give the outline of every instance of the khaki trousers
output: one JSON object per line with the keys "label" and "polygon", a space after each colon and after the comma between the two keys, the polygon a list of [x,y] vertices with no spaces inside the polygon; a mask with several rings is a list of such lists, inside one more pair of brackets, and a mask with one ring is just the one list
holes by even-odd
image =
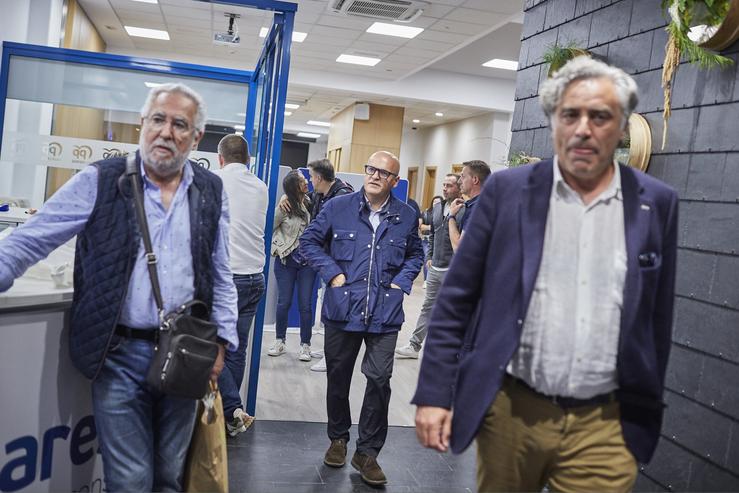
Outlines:
{"label": "khaki trousers", "polygon": [[503,386],[488,411],[477,436],[477,484],[479,492],[520,491],[541,491],[545,485],[550,491],[571,492],[626,492],[632,490],[637,474],[637,463],[624,442],[619,417],[619,406],[617,402],[569,409],[565,409],[506,377]]}

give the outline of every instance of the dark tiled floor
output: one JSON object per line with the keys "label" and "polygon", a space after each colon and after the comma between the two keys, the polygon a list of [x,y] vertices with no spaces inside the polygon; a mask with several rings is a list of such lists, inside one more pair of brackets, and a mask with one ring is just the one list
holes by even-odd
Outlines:
{"label": "dark tiled floor", "polygon": [[421,448],[416,439],[414,429],[409,427],[390,427],[385,445],[378,459],[388,479],[388,484],[383,488],[372,488],[363,483],[359,475],[349,464],[356,440],[356,426],[352,427],[346,467],[336,469],[325,466],[322,461],[325,451],[329,444],[325,423],[315,423],[272,421],[257,421],[249,431],[228,440],[229,478],[231,492],[267,493],[336,492],[367,492],[384,491],[389,492],[458,493],[475,491],[475,452],[472,446],[462,455],[442,454]]}

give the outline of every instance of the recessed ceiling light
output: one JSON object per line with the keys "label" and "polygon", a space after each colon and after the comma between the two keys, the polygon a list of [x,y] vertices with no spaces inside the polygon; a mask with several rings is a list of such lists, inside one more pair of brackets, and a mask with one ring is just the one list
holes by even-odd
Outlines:
{"label": "recessed ceiling light", "polygon": [[171,40],[167,31],[152,29],[129,26],[124,26],[125,29],[130,36],[148,38],[152,39],[167,40]]}
{"label": "recessed ceiling light", "polygon": [[300,132],[296,135],[299,137],[308,138],[317,139],[321,137],[321,134],[317,134],[304,132]]}
{"label": "recessed ceiling light", "polygon": [[418,119],[413,119],[412,122],[415,123],[420,123],[420,120]]}
{"label": "recessed ceiling light", "polygon": [[134,0],[132,1],[143,3],[157,4],[158,2],[158,0]]}
{"label": "recessed ceiling light", "polygon": [[287,117],[291,116],[293,113],[290,111],[286,111],[285,110],[284,115]]}
{"label": "recessed ceiling light", "polygon": [[518,69],[518,62],[516,61],[500,59],[492,59],[482,64],[482,66],[487,67],[515,71]]}
{"label": "recessed ceiling light", "polygon": [[245,117],[247,115],[244,113],[237,113],[236,115],[241,117]]}
{"label": "recessed ceiling light", "polygon": [[243,134],[243,132],[241,131],[235,131],[234,133],[235,135],[239,135],[242,136]]}
{"label": "recessed ceiling light", "polygon": [[312,120],[308,120],[307,123],[309,125],[325,127],[330,127],[332,123],[328,122],[318,121]]}
{"label": "recessed ceiling light", "polygon": [[245,130],[245,126],[243,125],[235,125],[232,127],[236,130],[244,131]]}
{"label": "recessed ceiling light", "polygon": [[425,30],[422,28],[380,22],[376,22],[368,28],[366,32],[377,34],[411,39],[415,37]]}
{"label": "recessed ceiling light", "polygon": [[295,110],[299,108],[300,106],[299,104],[287,103],[286,102],[285,107],[288,109]]}
{"label": "recessed ceiling light", "polygon": [[144,82],[145,86],[149,88],[152,88],[160,86],[164,84],[165,83],[160,83],[150,82],[146,81],[148,82]]}
{"label": "recessed ceiling light", "polygon": [[[293,31],[292,36],[292,42],[302,43],[307,37],[307,33],[303,32]],[[259,37],[261,38],[265,38],[269,32],[269,28],[265,27],[260,28]]]}
{"label": "recessed ceiling light", "polygon": [[440,112],[436,112],[435,115],[435,116],[439,117],[443,117],[444,115],[444,114]]}
{"label": "recessed ceiling light", "polygon": [[378,64],[381,60],[380,58],[367,57],[354,55],[345,54],[341,54],[336,60],[336,62],[342,63],[362,65],[365,66],[374,66]]}

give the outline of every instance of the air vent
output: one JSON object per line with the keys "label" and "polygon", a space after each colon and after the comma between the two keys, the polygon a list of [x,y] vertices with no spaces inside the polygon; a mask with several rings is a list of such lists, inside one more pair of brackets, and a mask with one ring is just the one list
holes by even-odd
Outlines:
{"label": "air vent", "polygon": [[398,22],[412,22],[422,14],[425,8],[429,5],[427,2],[415,0],[332,0],[329,4],[329,8],[334,12],[343,14],[349,16],[365,17],[377,19],[390,20]]}

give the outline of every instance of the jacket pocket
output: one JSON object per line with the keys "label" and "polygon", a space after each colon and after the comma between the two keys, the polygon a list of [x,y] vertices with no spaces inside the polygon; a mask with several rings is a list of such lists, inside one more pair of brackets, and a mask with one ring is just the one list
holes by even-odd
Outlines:
{"label": "jacket pocket", "polygon": [[383,293],[382,308],[382,321],[383,325],[395,326],[400,325],[404,322],[404,317],[403,304],[404,294],[402,290],[397,288],[389,288]]}
{"label": "jacket pocket", "polygon": [[390,267],[398,267],[402,265],[405,258],[405,256],[407,241],[405,238],[391,238],[387,243],[385,251],[387,258],[387,265]]}
{"label": "jacket pocket", "polygon": [[353,260],[356,241],[357,232],[353,230],[334,230],[330,248],[331,256],[334,260],[341,261],[348,261]]}
{"label": "jacket pocket", "polygon": [[350,294],[347,286],[343,286],[335,287],[327,286],[324,295],[322,313],[326,319],[339,322],[346,322],[349,320]]}

